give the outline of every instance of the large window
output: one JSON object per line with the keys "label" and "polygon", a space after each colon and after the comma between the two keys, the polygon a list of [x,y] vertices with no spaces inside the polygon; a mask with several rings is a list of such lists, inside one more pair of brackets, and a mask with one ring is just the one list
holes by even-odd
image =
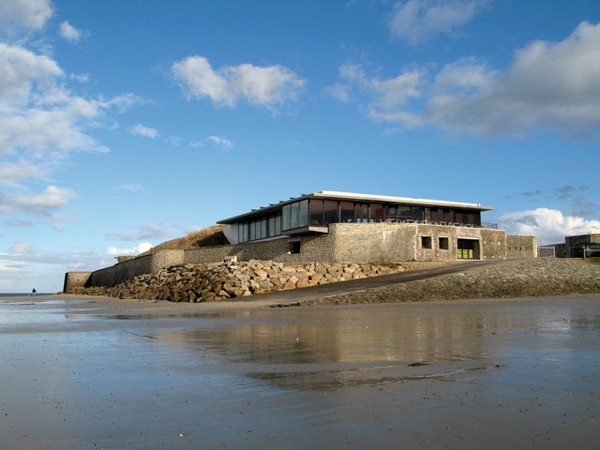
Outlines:
{"label": "large window", "polygon": [[282,209],[282,228],[283,230],[287,230],[291,228],[290,223],[291,225],[290,219],[291,221],[291,206],[289,203],[288,205],[284,205]]}
{"label": "large window", "polygon": [[309,202],[309,226],[323,226],[323,200],[318,200],[311,199]]}
{"label": "large window", "polygon": [[368,222],[368,204],[362,204],[356,203],[355,206],[355,219],[357,223],[366,222]]}
{"label": "large window", "polygon": [[419,220],[423,220],[425,216],[425,211],[423,207],[412,207],[411,210],[411,214],[413,219]]}
{"label": "large window", "polygon": [[344,223],[349,223],[354,222],[354,205],[352,202],[342,201],[341,203],[340,201],[341,222]]}
{"label": "large window", "polygon": [[248,241],[248,222],[238,223],[238,242],[244,242]]}
{"label": "large window", "polygon": [[370,207],[370,222],[382,222],[384,219],[384,212],[383,205],[379,204],[371,204]]}
{"label": "large window", "polygon": [[330,223],[335,223],[339,222],[338,213],[338,202],[336,201],[324,200],[324,225],[328,225]]}
{"label": "large window", "polygon": [[308,200],[304,200],[302,201],[293,203],[283,206],[282,210],[283,222],[282,230],[288,230],[308,226]]}
{"label": "large window", "polygon": [[409,219],[413,216],[411,216],[411,211],[410,206],[399,205],[397,208],[397,218],[400,220],[404,220]]}

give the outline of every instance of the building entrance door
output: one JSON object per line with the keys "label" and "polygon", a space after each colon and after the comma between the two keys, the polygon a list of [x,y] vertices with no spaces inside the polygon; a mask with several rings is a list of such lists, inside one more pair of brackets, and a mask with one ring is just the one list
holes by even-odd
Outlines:
{"label": "building entrance door", "polygon": [[458,239],[457,242],[458,251],[457,258],[460,259],[479,259],[479,241],[471,239]]}

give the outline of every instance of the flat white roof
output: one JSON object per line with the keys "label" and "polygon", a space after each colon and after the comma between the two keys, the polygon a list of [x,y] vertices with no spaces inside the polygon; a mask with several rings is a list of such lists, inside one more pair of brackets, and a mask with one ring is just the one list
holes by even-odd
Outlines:
{"label": "flat white roof", "polygon": [[317,198],[319,197],[326,198],[345,198],[355,200],[363,200],[368,201],[423,205],[442,206],[466,208],[471,208],[481,210],[492,210],[492,207],[485,207],[478,203],[459,202],[406,197],[353,193],[337,191],[321,191],[311,195]]}

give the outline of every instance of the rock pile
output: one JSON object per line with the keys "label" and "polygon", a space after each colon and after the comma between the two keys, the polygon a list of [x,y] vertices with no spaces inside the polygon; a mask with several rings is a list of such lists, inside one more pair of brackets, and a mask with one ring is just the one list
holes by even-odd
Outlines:
{"label": "rock pile", "polygon": [[404,271],[402,265],[395,265],[315,263],[299,265],[292,265],[269,261],[250,260],[242,262],[225,261],[220,263],[198,264],[171,267],[152,274],[145,274],[115,286],[106,288],[89,288],[80,293],[95,295],[103,294],[121,298],[160,299],[178,302],[204,302],[299,288],[388,274]]}

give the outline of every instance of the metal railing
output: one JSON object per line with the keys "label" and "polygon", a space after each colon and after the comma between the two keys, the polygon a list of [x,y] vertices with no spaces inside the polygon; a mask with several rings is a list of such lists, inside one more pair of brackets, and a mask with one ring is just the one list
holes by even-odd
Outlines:
{"label": "metal railing", "polygon": [[408,218],[404,219],[400,218],[393,219],[387,219],[378,223],[407,223],[429,225],[449,226],[458,227],[476,228],[493,229],[498,229],[498,224],[496,223],[482,222],[481,225],[471,224],[467,224],[455,222],[439,221],[433,221],[425,219],[418,219]]}

